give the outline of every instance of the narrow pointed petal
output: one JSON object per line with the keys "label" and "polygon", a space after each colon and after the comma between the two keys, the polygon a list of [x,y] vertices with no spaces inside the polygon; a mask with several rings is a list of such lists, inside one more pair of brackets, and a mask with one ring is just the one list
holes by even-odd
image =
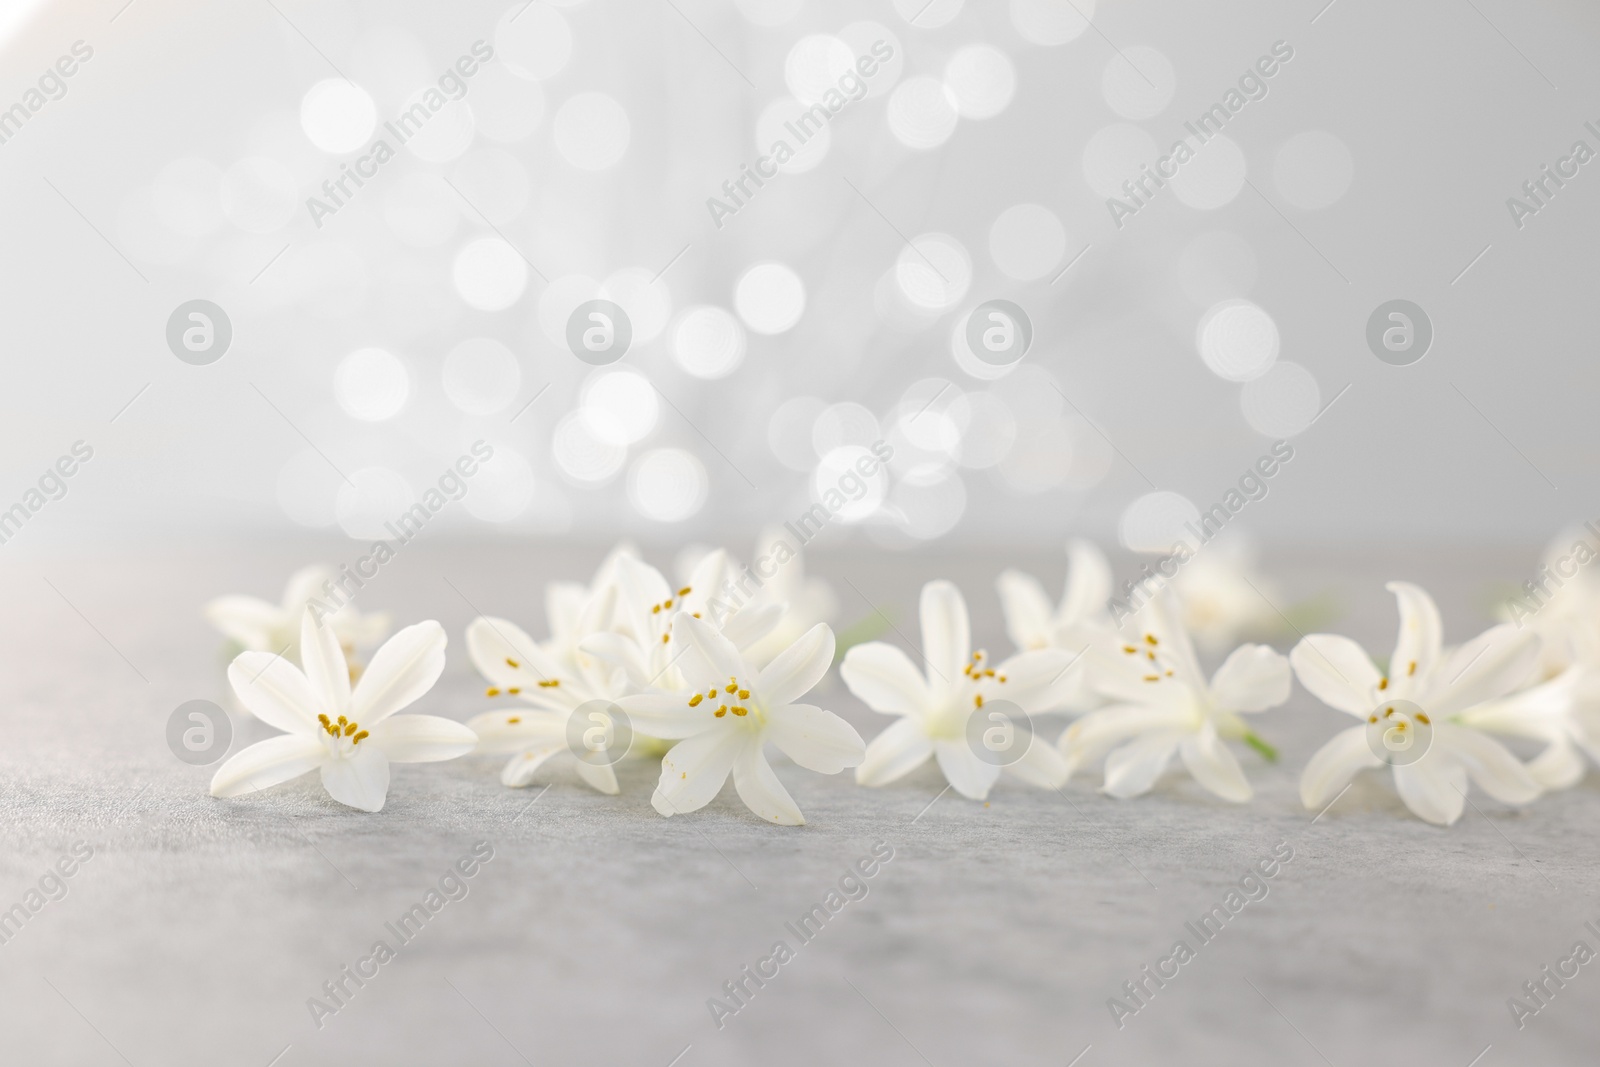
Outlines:
{"label": "narrow pointed petal", "polygon": [[512,757],[503,768],[500,776],[502,784],[511,788],[524,788],[531,783],[542,764],[552,757],[566,751],[565,743],[546,742],[542,744],[537,743],[531,744]]}
{"label": "narrow pointed petal", "polygon": [[704,691],[727,684],[730,678],[748,679],[749,673],[743,660],[734,646],[705,621],[680,611],[672,622],[672,640],[677,649],[674,653],[677,665],[692,690]]}
{"label": "narrow pointed petal", "polygon": [[588,785],[605,795],[620,795],[620,786],[615,775],[613,766],[609,764],[592,764],[582,759],[577,759],[574,764],[579,777]]}
{"label": "narrow pointed petal", "polygon": [[418,714],[404,714],[385,719],[371,728],[369,737],[360,747],[375,742],[390,762],[403,763],[432,762],[453,759],[471,752],[478,744],[477,734],[466,725],[442,717]]}
{"label": "narrow pointed petal", "polygon": [[[1077,653],[1052,648],[1020,653],[994,666],[997,678],[985,680],[987,697],[1010,701],[1031,715],[1058,710],[1076,685],[1072,674],[1083,667]],[[1004,683],[997,682],[1000,677],[1007,679]]]}
{"label": "narrow pointed petal", "polygon": [[673,591],[659,571],[630,554],[616,554],[614,558],[620,620],[641,644],[652,637],[657,628],[652,618],[651,608],[672,597]]}
{"label": "narrow pointed petal", "polygon": [[1544,790],[1551,791],[1569,789],[1582,780],[1586,772],[1586,764],[1582,753],[1577,746],[1564,739],[1550,743],[1541,754],[1526,765],[1528,772]]}
{"label": "narrow pointed petal", "polygon": [[1236,649],[1220,667],[1211,681],[1211,693],[1218,707],[1229,711],[1256,712],[1280,705],[1288,699],[1291,688],[1290,660],[1266,645],[1245,645]]}
{"label": "narrow pointed petal", "polygon": [[1442,627],[1438,610],[1431,596],[1415,584],[1395,581],[1385,587],[1397,597],[1400,617],[1399,635],[1389,666],[1389,676],[1393,684],[1410,677],[1426,678],[1439,661],[1442,647]]}
{"label": "narrow pointed petal", "polygon": [[933,742],[935,756],[941,769],[950,785],[962,795],[975,800],[984,800],[998,778],[1000,768],[979,759],[971,750],[964,740],[937,740]]}
{"label": "narrow pointed petal", "polygon": [[835,653],[835,636],[827,625],[818,623],[774,659],[755,680],[758,695],[766,707],[774,709],[794,703],[817,685],[828,671]]}
{"label": "narrow pointed petal", "polygon": [[1021,758],[1004,769],[1031,785],[1043,788],[1057,788],[1065,783],[1070,776],[1070,765],[1057,747],[1049,743],[1036,732],[1031,738],[1029,745]]}
{"label": "narrow pointed petal", "polygon": [[856,780],[858,784],[871,787],[881,786],[897,780],[924,763],[933,753],[933,745],[916,718],[905,717],[896,721],[876,736],[866,749],[862,763],[856,769]]}
{"label": "narrow pointed petal", "polygon": [[962,671],[970,663],[971,647],[969,619],[964,599],[956,586],[949,581],[935,580],[924,585],[920,599],[920,615],[923,649],[929,685],[945,689],[955,688],[963,679]]}
{"label": "narrow pointed petal", "polygon": [[468,654],[478,672],[493,686],[503,689],[517,687],[532,693],[538,689],[538,683],[556,680],[562,675],[561,665],[521,628],[508,620],[496,617],[478,617],[468,624],[465,635]]}
{"label": "narrow pointed petal", "polygon": [[512,709],[514,710],[485,712],[473,717],[466,725],[478,737],[474,751],[481,754],[493,754],[514,752],[529,746],[548,743],[565,745],[566,716],[555,712],[532,709]]}
{"label": "narrow pointed petal", "polygon": [[1504,745],[1485,734],[1467,727],[1441,723],[1435,728],[1433,743],[1455,758],[1466,770],[1472,782],[1495,799],[1511,804],[1526,804],[1537,798],[1543,790],[1538,782],[1524,765]]}
{"label": "narrow pointed petal", "polygon": [[1364,725],[1345,729],[1336,734],[1314,754],[1301,774],[1300,795],[1305,808],[1318,811],[1332,801],[1350,782],[1360,770],[1383,767],[1384,761],[1371,751]]}
{"label": "narrow pointed petal", "polygon": [[851,647],[846,653],[840,668],[840,676],[854,695],[876,711],[889,714],[920,715],[931,702],[928,686],[922,674],[903,650],[881,642],[871,642]]}
{"label": "narrow pointed petal", "polygon": [[748,808],[763,819],[782,825],[803,825],[805,821],[801,812],[770,766],[759,744],[752,744],[744,747],[733,765],[732,772],[737,793]]}
{"label": "narrow pointed petal", "polygon": [[318,698],[318,705],[334,718],[347,714],[350,705],[351,691],[349,668],[331,620],[319,620],[313,608],[306,608],[301,619],[300,657],[304,672]]}
{"label": "narrow pointed petal", "polygon": [[866,746],[859,734],[849,723],[834,713],[812,705],[795,704],[769,711],[768,739],[800,766],[823,774],[834,774],[844,769],[860,765],[865,757]]}
{"label": "narrow pointed petal", "polygon": [[661,775],[651,803],[660,814],[670,816],[697,810],[710,802],[721,789],[742,749],[760,741],[745,730],[731,727],[713,729],[679,742],[663,758]]}
{"label": "narrow pointed petal", "polygon": [[1166,769],[1179,744],[1180,735],[1165,731],[1137,739],[1111,752],[1105,760],[1104,782],[1101,791],[1111,796],[1124,799],[1146,794]]}
{"label": "narrow pointed petal", "polygon": [[1154,732],[1169,733],[1180,730],[1191,721],[1190,717],[1162,707],[1119,704],[1100,709],[1075,721],[1061,735],[1057,745],[1073,769],[1095,762],[1115,747],[1141,734]]}
{"label": "narrow pointed petal", "polygon": [[309,601],[324,596],[324,584],[337,579],[337,573],[332,567],[321,564],[314,564],[302,568],[293,573],[286,584],[281,604],[283,610],[293,622],[297,622],[301,613]]}
{"label": "narrow pointed petal", "polygon": [[322,710],[316,692],[302,671],[283,657],[267,652],[244,652],[230,663],[227,673],[230,684],[242,705],[259,719],[281,730],[304,735],[313,734],[320,728],[316,716]]}
{"label": "narrow pointed petal", "polygon": [[1453,825],[1464,811],[1468,776],[1465,768],[1438,751],[1433,751],[1416,763],[1394,767],[1394,777],[1397,791],[1408,808],[1419,817],[1436,825]]}
{"label": "narrow pointed petal", "polygon": [[632,730],[637,734],[668,740],[688,738],[710,730],[719,723],[714,714],[718,703],[713,700],[702,700],[698,706],[692,707],[687,704],[690,694],[676,693],[648,693],[618,698],[615,703],[629,718]]}
{"label": "narrow pointed petal", "polygon": [[1347,637],[1319,633],[1304,637],[1291,651],[1289,658],[1295,673],[1302,685],[1321,701],[1329,706],[1364,719],[1371,713],[1377,701],[1377,687],[1382,679],[1376,667],[1361,646]]}
{"label": "narrow pointed petal", "polygon": [[447,638],[443,628],[437,621],[429,620],[402,629],[379,649],[359,681],[351,697],[351,717],[369,730],[384,719],[414,702],[431,689],[444,669]]}
{"label": "narrow pointed petal", "polygon": [[1456,714],[1479,704],[1503,697],[1527,680],[1537,661],[1539,642],[1536,635],[1512,623],[1494,627],[1457,648],[1440,667],[1428,692],[1414,697],[1428,713],[1440,718]]}
{"label": "narrow pointed petal", "polygon": [[1034,577],[1015,570],[1006,570],[999,575],[996,585],[1005,617],[1008,636],[1019,651],[1046,647],[1050,644],[1054,623],[1052,607],[1043,588]]}
{"label": "narrow pointed petal", "polygon": [[1104,615],[1112,591],[1113,577],[1109,563],[1104,554],[1093,542],[1077,538],[1068,544],[1069,565],[1064,594],[1057,622],[1064,626],[1077,625],[1097,619]]}
{"label": "narrow pointed petal", "polygon": [[545,603],[546,617],[553,639],[564,644],[569,642],[580,633],[579,622],[590,599],[589,590],[580,583],[557,581],[548,584],[545,591]]}
{"label": "narrow pointed petal", "polygon": [[765,604],[747,604],[723,620],[721,632],[740,651],[747,649],[772,633],[781,622],[787,606],[781,603]]}
{"label": "narrow pointed petal", "polygon": [[311,736],[288,734],[271,738],[247,747],[226,760],[214,775],[210,787],[211,795],[217,797],[237,797],[276,785],[314,770],[324,759],[327,751],[322,742]]}
{"label": "narrow pointed petal", "polygon": [[622,668],[632,686],[639,689],[648,688],[654,681],[637,642],[631,638],[618,633],[599,633],[584,638],[580,644],[580,650],[608,663]]}
{"label": "narrow pointed petal", "polygon": [[237,595],[217,598],[207,603],[203,609],[205,618],[226,636],[249,650],[276,652],[280,650],[268,648],[274,633],[282,621],[283,612],[278,606],[256,597]]}
{"label": "narrow pointed petal", "polygon": [[1184,738],[1179,747],[1181,757],[1186,767],[1200,785],[1225,800],[1237,803],[1247,802],[1254,794],[1235,756],[1217,735],[1215,728],[1209,724],[1200,734]]}
{"label": "narrow pointed petal", "polygon": [[390,777],[389,761],[379,748],[362,744],[350,757],[330,759],[322,764],[321,777],[324,788],[334,800],[351,807],[370,812],[380,811],[384,805]]}

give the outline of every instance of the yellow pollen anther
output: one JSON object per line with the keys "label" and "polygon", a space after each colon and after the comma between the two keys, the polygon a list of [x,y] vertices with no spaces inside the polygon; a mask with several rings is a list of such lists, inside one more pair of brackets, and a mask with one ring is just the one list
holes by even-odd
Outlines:
{"label": "yellow pollen anther", "polygon": [[731,682],[724,687],[724,690],[728,693],[736,693],[738,689],[737,683]]}
{"label": "yellow pollen anther", "polygon": [[996,677],[996,672],[992,669],[985,669],[983,673],[988,677]]}
{"label": "yellow pollen anther", "polygon": [[728,710],[726,705],[722,705],[714,714],[715,717],[724,717]]}
{"label": "yellow pollen anther", "polygon": [[1416,661],[1411,661],[1408,670],[1408,676],[1415,674],[1417,667]]}
{"label": "yellow pollen anther", "polygon": [[1147,651],[1147,658],[1154,662],[1156,658],[1154,651]]}
{"label": "yellow pollen anther", "polygon": [[741,706],[736,706],[731,709],[735,716],[744,716],[748,714],[748,709]]}
{"label": "yellow pollen anther", "polygon": [[1369,716],[1369,723],[1374,723],[1378,722],[1378,717],[1374,714]]}
{"label": "yellow pollen anther", "polygon": [[500,689],[496,687],[489,687],[486,691],[486,696],[493,697],[500,695]]}
{"label": "yellow pollen anther", "polygon": [[1133,646],[1124,646],[1123,651],[1128,654],[1133,654],[1137,652],[1137,649]]}
{"label": "yellow pollen anther", "polygon": [[1389,680],[1386,678],[1382,678],[1378,684],[1379,691],[1387,689]]}
{"label": "yellow pollen anther", "polygon": [[516,724],[522,721],[520,716],[510,716],[507,721],[510,724]]}
{"label": "yellow pollen anther", "polygon": [[1174,673],[1172,669],[1167,669],[1165,672],[1165,676],[1169,677],[1173,676]]}
{"label": "yellow pollen anther", "polygon": [[1394,711],[1394,707],[1390,707],[1385,710],[1384,714],[1384,718],[1387,718],[1393,715]]}
{"label": "yellow pollen anther", "polygon": [[511,687],[506,691],[510,694],[515,695],[520,693],[521,691],[520,687]]}
{"label": "yellow pollen anther", "polygon": [[1418,721],[1424,724],[1431,724],[1431,721],[1425,713],[1419,712],[1417,716]]}
{"label": "yellow pollen anther", "polygon": [[653,614],[659,614],[661,610],[661,605],[657,604],[658,605],[653,605],[651,610]]}
{"label": "yellow pollen anther", "polygon": [[344,715],[340,715],[337,720],[341,727],[347,723],[347,719]]}
{"label": "yellow pollen anther", "polygon": [[983,698],[982,694],[977,694],[974,696],[975,706],[981,708],[983,705]]}
{"label": "yellow pollen anther", "polygon": [[663,644],[669,643],[669,635],[664,633],[661,638]]}
{"label": "yellow pollen anther", "polygon": [[663,607],[669,609],[673,606],[673,600],[669,598],[669,599],[664,602]]}
{"label": "yellow pollen anther", "polygon": [[699,705],[703,700],[703,695],[697,692],[688,701],[688,706],[695,707]]}
{"label": "yellow pollen anther", "polygon": [[1160,675],[1150,674],[1144,676],[1143,680],[1147,682],[1154,682],[1159,681]]}
{"label": "yellow pollen anther", "polygon": [[354,723],[350,723],[345,726],[344,731],[345,736],[353,736],[357,729],[357,725]]}
{"label": "yellow pollen anther", "polygon": [[362,740],[369,736],[368,730],[361,730],[352,737],[352,744],[359,744],[361,740]]}
{"label": "yellow pollen anther", "polygon": [[750,691],[746,689],[740,689],[738,693],[739,699],[748,699],[750,696]]}
{"label": "yellow pollen anther", "polygon": [[692,614],[692,618],[700,619],[702,615],[698,612]]}
{"label": "yellow pollen anther", "polygon": [[505,659],[506,664],[514,669],[520,668],[520,664],[516,661],[508,657]]}
{"label": "yellow pollen anther", "polygon": [[330,725],[330,719],[325,713],[317,715],[319,722],[326,727],[326,726]]}
{"label": "yellow pollen anther", "polygon": [[538,685],[543,688],[552,688],[559,687],[560,683],[560,679],[552,679],[550,680],[542,680],[538,682]]}
{"label": "yellow pollen anther", "polygon": [[1007,680],[1006,676],[1002,674],[997,677],[997,682],[1004,684]]}
{"label": "yellow pollen anther", "polygon": [[1158,645],[1158,639],[1152,634],[1146,634],[1145,639],[1148,644],[1152,646]]}

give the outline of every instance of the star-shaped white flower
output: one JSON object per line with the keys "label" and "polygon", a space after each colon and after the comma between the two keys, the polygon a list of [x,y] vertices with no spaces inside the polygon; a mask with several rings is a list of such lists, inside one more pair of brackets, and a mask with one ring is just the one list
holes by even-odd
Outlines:
{"label": "star-shaped white flower", "polygon": [[1207,655],[1217,655],[1234,646],[1241,636],[1263,636],[1275,632],[1282,622],[1271,604],[1282,602],[1273,583],[1257,570],[1252,552],[1237,541],[1199,547],[1179,570],[1172,584],[1181,608],[1183,623]]}
{"label": "star-shaped white flower", "polygon": [[[1013,569],[1002,572],[996,583],[1006,620],[1008,634],[1018,650],[1060,649],[1076,656],[1099,637],[1115,632],[1107,607],[1112,587],[1112,572],[1104,554],[1091,542],[1079,539],[1067,543],[1069,562],[1064,592],[1059,605],[1053,607],[1042,585],[1032,576]],[[1071,683],[1059,705],[1066,710],[1084,711],[1103,703],[1095,693],[1088,670],[1072,671]]]}
{"label": "star-shaped white flower", "polygon": [[309,608],[302,617],[301,647],[304,670],[271,653],[253,651],[240,654],[228,668],[228,678],[241,704],[259,718],[286,733],[240,750],[219,768],[210,784],[213,797],[237,797],[319,769],[324,789],[336,801],[368,812],[382,810],[389,782],[391,762],[429,762],[459,757],[472,749],[478,739],[465,725],[433,715],[394,714],[419,699],[433,686],[445,666],[446,634],[440,624],[431,620],[405,628],[380,647],[353,691],[345,658],[331,624],[318,624]]}
{"label": "star-shaped white flower", "polygon": [[1259,712],[1286,702],[1292,680],[1287,659],[1263,644],[1239,646],[1208,681],[1199,668],[1189,634],[1179,618],[1176,599],[1163,592],[1125,623],[1111,662],[1096,672],[1096,684],[1113,703],[1071,724],[1059,741],[1072,770],[1105,757],[1103,793],[1123,799],[1148,793],[1176,753],[1197,782],[1215,795],[1233,802],[1249,801],[1253,790],[1224,739],[1253,737],[1240,714]]}
{"label": "star-shaped white flower", "polygon": [[1399,600],[1400,632],[1387,674],[1382,673],[1362,648],[1348,637],[1323,634],[1307,635],[1289,656],[1301,684],[1326,704],[1361,719],[1361,725],[1339,732],[1312,757],[1301,778],[1301,799],[1308,809],[1316,810],[1333,801],[1359,770],[1384,766],[1369,735],[1389,730],[1432,737],[1423,754],[1412,762],[1393,761],[1394,782],[1402,800],[1418,817],[1441,826],[1455,823],[1464,810],[1469,779],[1496,799],[1512,804],[1528,803],[1540,795],[1540,785],[1510,751],[1472,722],[1474,712],[1516,690],[1531,675],[1538,657],[1538,638],[1509,624],[1494,627],[1445,655],[1439,613],[1430,595],[1412,583],[1392,582],[1386,586]]}
{"label": "star-shaped white flower", "polygon": [[[478,753],[512,753],[500,776],[503,784],[512,787],[529,786],[540,766],[551,757],[570,750],[568,728],[573,711],[592,701],[609,702],[629,691],[624,671],[580,650],[581,634],[594,634],[612,615],[616,589],[606,584],[589,596],[573,617],[562,624],[567,631],[542,646],[515,624],[501,618],[481,617],[470,623],[465,639],[474,665],[489,683],[488,698],[506,698],[528,706],[482,713],[467,724],[478,735]],[[582,779],[601,792],[614,795],[621,791],[606,751],[600,759],[578,759],[577,770]],[[615,737],[614,725],[607,736]],[[594,736],[586,729],[582,736]]]}
{"label": "star-shaped white flower", "polygon": [[832,624],[838,608],[837,597],[828,582],[806,574],[803,555],[794,538],[780,528],[768,528],[758,539],[750,571],[762,582],[749,601],[750,606],[778,606],[781,610],[778,623],[772,631],[743,650],[753,665],[765,665],[817,623]]}
{"label": "star-shaped white flower", "polygon": [[[292,574],[279,605],[249,595],[230,595],[217,598],[204,605],[204,615],[215,627],[245,650],[281,654],[298,664],[301,619],[309,603],[326,595],[324,585],[337,579],[335,569],[314,564]],[[330,621],[347,656],[382,639],[390,629],[390,616],[380,612],[361,614],[349,603],[324,618]]]}
{"label": "star-shaped white flower", "polygon": [[[1058,709],[1073,685],[1070,676],[1075,657],[1063,650],[1050,648],[1026,651],[993,665],[983,650],[972,652],[968,611],[959,589],[947,580],[927,582],[920,595],[920,617],[925,671],[919,671],[905,651],[880,641],[851,647],[839,671],[849,689],[875,711],[901,717],[872,740],[856,776],[858,783],[875,787],[893,782],[934,757],[951,787],[970,799],[985,800],[1003,767],[980,758],[971,744],[968,721],[987,701],[1006,700],[1030,715]],[[1030,783],[1049,788],[1066,781],[1067,767],[1056,749],[1035,736],[1019,759],[1005,767]]]}
{"label": "star-shaped white flower", "polygon": [[731,773],[739,796],[750,810],[765,819],[785,825],[802,825],[805,819],[767,761],[764,748],[768,740],[803,768],[830,775],[861,763],[866,747],[854,728],[830,710],[796,702],[820,681],[831,665],[835,647],[834,634],[819,623],[757,673],[731,641],[705,621],[681,610],[672,621],[671,644],[678,649],[677,667],[686,682],[685,692],[637,694],[617,701],[640,733],[680,741],[667,752],[652,803],[666,817],[699,809],[714,799]]}

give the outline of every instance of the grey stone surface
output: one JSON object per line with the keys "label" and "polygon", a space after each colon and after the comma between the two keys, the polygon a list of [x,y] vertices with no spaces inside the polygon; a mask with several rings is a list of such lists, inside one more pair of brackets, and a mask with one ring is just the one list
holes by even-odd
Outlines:
{"label": "grey stone surface", "polygon": [[[1575,1064],[1595,1061],[1600,964],[1587,966],[1519,1033],[1505,1001],[1581,938],[1600,948],[1582,921],[1600,919],[1596,886],[1600,777],[1516,812],[1477,794],[1460,825],[1444,831],[1408,816],[1383,777],[1367,775],[1315,824],[1296,798],[1298,769],[1344,719],[1297,689],[1290,705],[1259,719],[1282,761],[1241,755],[1259,794],[1249,806],[1228,806],[1175,774],[1144,799],[1119,803],[1096,794],[1094,775],[1049,793],[1004,781],[985,805],[947,794],[932,767],[882,791],[778,765],[810,823],[782,830],[749,816],[729,790],[702,813],[665,820],[650,810],[651,764],[626,761],[621,798],[597,796],[556,765],[546,793],[502,789],[494,758],[397,768],[386,810],[371,816],[334,805],[311,777],[238,802],[208,797],[210,771],[173,759],[162,737],[168,713],[188,698],[225,699],[217,642],[197,613],[208,596],[243,591],[274,596],[294,565],[350,556],[350,544],[165,546],[39,557],[3,572],[0,772],[0,908],[20,899],[77,840],[95,854],[0,951],[0,1060],[8,1064],[260,1065],[363,1064],[956,1064]],[[601,548],[418,545],[409,548],[362,594],[366,606],[444,621],[453,642],[446,678],[416,709],[465,719],[483,703],[460,639],[475,609],[514,617],[542,633],[541,584],[551,576],[586,576]],[[1481,628],[1485,590],[1533,565],[1528,552],[1416,552],[1384,562],[1317,555],[1269,559],[1293,599],[1332,589],[1346,610],[1333,629],[1387,650],[1395,622],[1383,579],[1410,576],[1436,591],[1453,641]],[[1058,584],[1061,557],[848,555],[814,558],[811,569],[837,580],[846,623],[868,613],[846,578],[912,635],[918,582],[942,574],[966,588],[979,636],[1004,649],[992,577],[1015,562]],[[495,858],[319,1030],[305,1002],[370,948],[477,841],[490,842]],[[807,944],[786,930],[879,840],[895,858]],[[1295,857],[1209,945],[1185,929],[1281,842]],[[1105,1002],[1183,938],[1197,955],[1119,1031]],[[795,956],[719,1031],[705,1002],[783,939]],[[825,700],[871,736],[883,723],[830,680]],[[271,733],[240,718],[235,747]]]}

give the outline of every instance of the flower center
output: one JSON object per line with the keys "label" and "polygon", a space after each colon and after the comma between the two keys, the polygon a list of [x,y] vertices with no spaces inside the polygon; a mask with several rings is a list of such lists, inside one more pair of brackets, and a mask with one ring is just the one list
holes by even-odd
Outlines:
{"label": "flower center", "polygon": [[766,722],[758,703],[751,700],[751,692],[747,684],[743,683],[735,676],[729,676],[729,681],[721,687],[713,687],[704,692],[696,692],[688,698],[687,703],[689,707],[698,707],[704,702],[716,702],[715,717],[720,719],[730,717],[742,719],[753,714],[755,722]]}
{"label": "flower center", "polygon": [[1143,655],[1145,671],[1142,677],[1146,683],[1158,683],[1164,679],[1174,677],[1174,670],[1159,651],[1159,641],[1155,635],[1146,632],[1143,636],[1143,646],[1135,644],[1123,644],[1122,649],[1123,653],[1134,658],[1135,663]]}
{"label": "flower center", "polygon": [[[672,611],[676,605],[680,611],[686,606],[681,602],[692,592],[692,587],[685,586],[678,590],[676,597],[670,597],[662,602],[651,605],[650,611],[660,637],[660,644],[669,644],[672,627]],[[698,611],[692,614],[696,618],[702,617]]]}
{"label": "flower center", "polygon": [[342,715],[332,721],[327,714],[319,714],[318,718],[324,732],[327,736],[327,743],[335,754],[345,755],[350,754],[361,741],[369,736],[369,732],[360,728],[358,724]]}

